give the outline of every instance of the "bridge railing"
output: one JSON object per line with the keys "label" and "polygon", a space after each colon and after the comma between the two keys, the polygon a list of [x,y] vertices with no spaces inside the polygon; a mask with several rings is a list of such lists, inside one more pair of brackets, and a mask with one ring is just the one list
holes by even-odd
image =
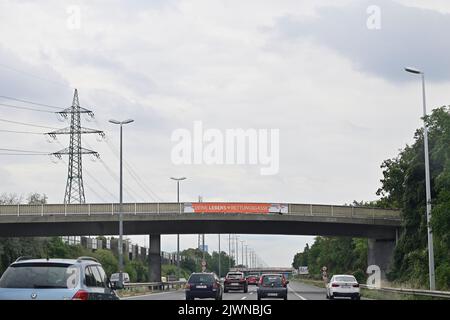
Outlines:
{"label": "bridge railing", "polygon": [[324,205],[302,204],[289,204],[288,214],[310,216],[336,217],[357,218],[387,219],[400,219],[400,214],[399,210],[390,209],[372,208],[367,207],[345,206]]}
{"label": "bridge railing", "polygon": [[[120,205],[116,203],[102,203],[100,204],[55,204],[33,205],[0,205],[0,216],[38,216],[61,215],[69,216],[72,215],[117,215],[120,211]],[[400,220],[400,211],[396,210],[375,208],[348,206],[321,205],[307,204],[288,204],[288,212],[284,215],[298,215],[320,217],[339,217],[352,218],[375,219],[389,219]],[[123,214],[131,215],[154,214],[184,214],[184,203],[123,203]]]}

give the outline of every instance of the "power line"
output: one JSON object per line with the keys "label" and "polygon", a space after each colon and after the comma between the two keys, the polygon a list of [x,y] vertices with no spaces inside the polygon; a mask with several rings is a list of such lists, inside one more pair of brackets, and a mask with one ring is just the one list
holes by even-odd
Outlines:
{"label": "power line", "polygon": [[[93,179],[100,187],[114,199],[116,196],[99,181],[86,170],[86,167],[83,168],[87,175]],[[97,158],[100,162],[115,181],[117,182],[119,181],[117,176],[104,162],[101,158]],[[136,200],[134,196],[127,190],[131,189],[128,185],[124,183],[125,187],[125,190],[124,190],[133,201],[136,202]],[[85,144],[88,148],[92,147],[84,140],[83,139],[83,144]],[[55,139],[56,142],[61,146],[63,146],[59,140]],[[64,163],[67,165],[66,161]]]}
{"label": "power line", "polygon": [[52,129],[56,129],[56,128],[45,126],[32,124],[28,123],[20,122],[4,119],[0,119],[1,122],[11,123],[16,124],[28,126],[41,128]]}
{"label": "power line", "polygon": [[51,105],[47,104],[40,103],[34,102],[27,100],[20,99],[12,97],[1,95],[0,94],[0,98],[6,99],[9,100],[17,101],[30,104],[46,107],[61,110],[65,109],[64,108]]}
{"label": "power line", "polygon": [[39,132],[23,131],[8,130],[0,129],[0,132],[10,133],[25,134],[32,134],[39,135],[43,135],[46,133]]}
{"label": "power line", "polygon": [[[112,178],[118,183],[120,182],[120,180],[116,173],[100,158],[99,159],[100,162]],[[138,195],[137,194],[128,184],[124,182],[125,189],[124,190],[128,195],[134,202],[137,202],[135,197],[132,195],[134,194]],[[83,143],[89,148],[91,148],[89,144],[83,138]]]}
{"label": "power line", "polygon": [[0,106],[3,107],[16,109],[25,110],[41,112],[48,113],[54,113],[54,111],[45,110],[28,107],[22,106],[18,106],[6,104],[0,103]]}
{"label": "power line", "polygon": [[73,88],[66,84],[61,82],[45,78],[29,73],[18,69],[7,66],[3,64],[0,64],[0,67],[10,70],[11,70],[17,73],[25,75],[29,77],[30,77],[45,81],[62,86],[64,86],[73,89]]}
{"label": "power line", "polygon": [[49,154],[45,154],[29,153],[0,153],[1,156],[46,156]]}
{"label": "power line", "polygon": [[48,155],[51,153],[47,153],[40,151],[32,151],[26,150],[12,149],[0,148],[0,151],[5,151],[25,153],[29,153],[38,154]]}
{"label": "power line", "polygon": [[[127,170],[131,177],[135,180],[137,184],[147,195],[148,196],[154,200],[158,201],[162,201],[162,199],[150,188],[146,185],[135,171],[131,165],[130,163],[125,160],[124,161],[125,169]],[[119,158],[118,152],[117,151],[107,137],[105,138],[106,142],[109,148],[114,155],[118,158]]]}
{"label": "power line", "polygon": [[[104,191],[110,195],[114,196],[104,185],[91,175],[89,171],[84,168],[84,170],[88,176],[92,178],[92,180],[98,184]],[[108,201],[104,201],[106,200],[96,192],[95,189],[92,188],[88,185],[85,186],[93,193],[102,201],[105,203],[109,202]],[[67,166],[68,164],[63,160],[61,161]],[[58,142],[59,144],[59,141]]]}

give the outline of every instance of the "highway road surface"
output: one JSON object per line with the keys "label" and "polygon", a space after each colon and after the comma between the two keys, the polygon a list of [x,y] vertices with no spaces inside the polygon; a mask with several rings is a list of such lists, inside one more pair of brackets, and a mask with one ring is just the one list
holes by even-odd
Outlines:
{"label": "highway road surface", "polygon": [[[293,281],[288,286],[288,300],[325,300],[325,289]],[[134,300],[185,300],[185,295],[184,290],[180,290],[176,291],[172,291],[155,293],[145,295],[123,298],[121,299]],[[224,293],[223,296],[223,300],[257,300],[256,286],[249,286],[248,294],[240,291]],[[269,298],[262,300],[271,300]],[[275,299],[279,301],[283,299]]]}

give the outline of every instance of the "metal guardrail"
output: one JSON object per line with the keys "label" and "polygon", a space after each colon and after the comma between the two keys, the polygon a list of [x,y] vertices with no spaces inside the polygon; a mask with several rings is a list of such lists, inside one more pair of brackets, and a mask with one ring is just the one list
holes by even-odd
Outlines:
{"label": "metal guardrail", "polygon": [[182,286],[186,284],[186,281],[166,281],[162,282],[157,282],[137,283],[128,283],[124,284],[124,288],[127,289],[135,288],[140,287],[144,287],[153,288],[155,287],[162,288],[164,291],[167,285],[167,289],[170,289],[170,287],[174,288],[174,286],[179,285],[177,286]]}
{"label": "metal guardrail", "polygon": [[450,299],[450,292],[446,291],[435,291],[419,289],[409,289],[399,288],[383,287],[377,288],[379,287],[364,285],[360,285],[361,288],[386,292],[414,295],[426,296],[444,298]]}
{"label": "metal guardrail", "polygon": [[[52,216],[61,215],[65,216],[76,215],[115,215],[119,213],[120,205],[116,203],[104,203],[102,204],[55,204],[33,205],[0,205],[0,216]],[[307,204],[288,204],[288,213],[283,213],[283,215],[296,215],[320,217],[335,217],[371,219],[377,219],[400,220],[400,210],[350,206],[321,205]],[[123,206],[123,214],[128,215],[141,215],[145,214],[149,215],[156,214],[184,214],[184,203],[125,203]],[[270,215],[279,215],[279,213],[270,213]]]}

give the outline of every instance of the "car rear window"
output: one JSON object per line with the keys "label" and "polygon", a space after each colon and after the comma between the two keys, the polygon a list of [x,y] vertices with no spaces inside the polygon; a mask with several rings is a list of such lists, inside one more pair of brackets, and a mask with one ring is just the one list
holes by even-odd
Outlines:
{"label": "car rear window", "polygon": [[212,283],[214,280],[214,276],[209,274],[193,274],[189,279],[188,283]]}
{"label": "car rear window", "polygon": [[264,276],[263,278],[263,282],[262,282],[264,286],[281,286],[282,284],[282,277],[280,276],[275,275],[273,276]]}
{"label": "car rear window", "polygon": [[229,273],[227,276],[227,278],[234,279],[241,279],[243,276],[243,274],[239,273]]}
{"label": "car rear window", "polygon": [[340,276],[335,278],[335,281],[340,282],[356,282],[356,279],[354,277],[350,276]]}
{"label": "car rear window", "polygon": [[39,289],[68,288],[73,282],[71,275],[78,270],[78,268],[69,264],[57,263],[24,263],[20,264],[13,264],[4,273],[0,280],[0,288],[32,288]]}

